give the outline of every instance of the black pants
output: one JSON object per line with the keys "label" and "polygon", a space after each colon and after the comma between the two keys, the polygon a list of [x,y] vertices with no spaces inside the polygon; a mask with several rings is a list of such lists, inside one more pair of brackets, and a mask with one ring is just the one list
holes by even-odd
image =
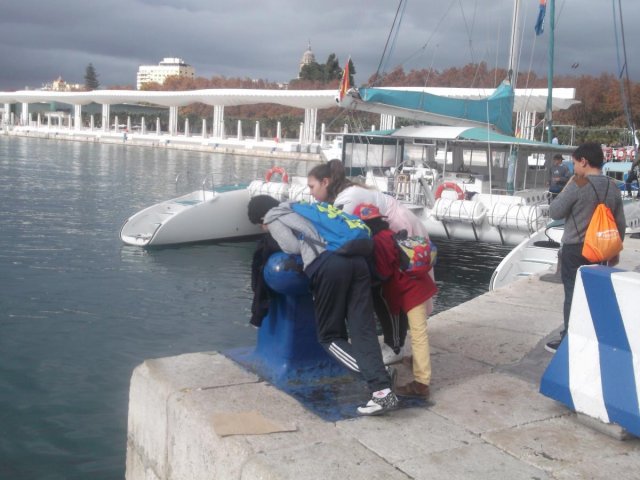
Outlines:
{"label": "black pants", "polygon": [[580,266],[593,264],[582,256],[583,243],[580,244],[564,244],[560,255],[561,269],[561,277],[564,288],[564,304],[563,308],[564,324],[564,328],[561,334],[562,338],[566,335],[569,323],[569,319],[577,273]]}
{"label": "black pants", "polygon": [[[352,371],[361,373],[372,392],[391,387],[389,376],[384,366],[376,332],[371,295],[371,280],[368,266],[364,258],[359,256],[346,256],[331,254],[311,277],[311,288],[314,299],[318,339],[327,352]],[[351,343],[347,340],[350,335]]]}
{"label": "black pants", "polygon": [[406,313],[401,312],[395,315],[391,313],[387,302],[383,295],[381,286],[375,286],[372,289],[374,311],[382,329],[385,344],[392,348],[396,354],[400,352],[400,350],[404,345],[408,328],[408,319]]}
{"label": "black pants", "polygon": [[[628,193],[629,198],[633,197],[632,196],[632,185],[633,181],[637,181],[639,179],[638,178],[635,173],[629,173],[627,178],[625,182],[626,189]],[[636,195],[637,198],[640,198],[640,189],[639,189],[637,194]],[[640,180],[639,182],[639,188],[640,186]]]}

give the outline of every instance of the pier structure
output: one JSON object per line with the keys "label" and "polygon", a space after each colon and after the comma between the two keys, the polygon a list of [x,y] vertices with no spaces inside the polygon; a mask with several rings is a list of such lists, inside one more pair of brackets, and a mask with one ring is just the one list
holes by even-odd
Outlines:
{"label": "pier structure", "polygon": [[[304,109],[304,119],[300,125],[298,145],[308,152],[310,146],[316,144],[318,138],[317,113],[318,109],[337,107],[336,92],[332,90],[280,90],[246,89],[204,89],[202,90],[179,91],[100,90],[71,92],[28,90],[10,92],[0,92],[0,105],[4,104],[0,124],[5,130],[15,126],[17,120],[17,128],[40,128],[39,124],[30,117],[29,108],[30,104],[55,102],[72,105],[72,112],[67,119],[68,130],[78,133],[83,131],[82,108],[93,103],[102,105],[102,132],[107,133],[111,131],[111,106],[123,104],[150,105],[169,109],[168,136],[178,137],[179,127],[178,108],[197,103],[213,106],[211,138],[217,140],[225,140],[227,135],[224,124],[224,107],[263,103],[270,103]],[[517,119],[516,130],[523,136],[532,139],[536,121],[536,112],[544,111],[547,100],[546,89],[515,89],[514,108]],[[416,91],[454,98],[479,99],[490,95],[494,89],[443,88],[435,87],[402,87],[403,90]],[[555,109],[564,109],[575,103],[575,88],[558,88],[553,90],[553,104]],[[395,128],[395,116],[388,113],[380,113],[380,129]],[[326,146],[325,129],[321,126],[319,143],[322,148]],[[18,120],[12,113],[11,104],[20,104],[20,115]],[[258,124],[256,124],[255,142],[262,140]],[[206,123],[204,118],[202,135],[205,139],[210,134],[206,130]],[[279,124],[275,140],[281,142]],[[237,137],[241,137],[242,128],[239,123]],[[189,137],[186,124],[182,136]],[[52,127],[49,115],[47,127]],[[118,125],[114,125],[114,130],[118,132]],[[59,127],[64,117],[60,117]]]}
{"label": "pier structure", "polygon": [[[640,439],[576,412],[538,392],[542,374],[554,357],[543,349],[545,344],[562,326],[563,287],[554,274],[528,276],[429,318],[429,333],[432,355],[433,374],[429,405],[399,409],[384,416],[327,421],[260,376],[217,352],[189,353],[174,357],[147,360],[133,371],[130,388],[126,480],[168,480],[190,478],[229,478],[256,479],[333,478],[418,480],[440,478],[488,479],[633,478],[640,464]],[[618,268],[640,273],[640,240],[626,237]],[[400,385],[412,378],[408,362],[396,364]],[[310,396],[311,400],[339,400],[328,384],[330,394]]]}
{"label": "pier structure", "polygon": [[[5,127],[38,128],[38,123],[32,119],[29,110],[30,104],[55,102],[72,105],[72,113],[67,120],[68,129],[75,133],[83,131],[82,108],[92,103],[101,105],[101,132],[111,132],[111,106],[122,104],[150,105],[169,108],[168,136],[178,136],[179,130],[178,108],[195,103],[203,103],[213,107],[211,138],[223,141],[226,137],[224,125],[224,107],[263,103],[271,103],[304,109],[304,120],[301,126],[299,141],[301,145],[307,146],[318,142],[317,109],[336,107],[335,90],[272,90],[250,89],[208,89],[206,90],[177,91],[98,90],[83,92],[64,92],[31,90],[11,92],[0,92],[0,104],[4,104],[0,123]],[[12,113],[12,104],[20,104],[20,114],[18,123]],[[259,124],[256,124],[255,141],[261,140]],[[204,120],[202,136],[206,138],[208,134]],[[50,116],[47,116],[47,127],[51,127]],[[241,124],[239,124],[238,137],[241,137]],[[281,130],[278,124],[277,141]],[[62,116],[57,125],[62,126]],[[118,131],[118,125],[114,125],[113,130]],[[322,137],[319,144],[325,143]],[[183,133],[187,136],[186,127]]]}

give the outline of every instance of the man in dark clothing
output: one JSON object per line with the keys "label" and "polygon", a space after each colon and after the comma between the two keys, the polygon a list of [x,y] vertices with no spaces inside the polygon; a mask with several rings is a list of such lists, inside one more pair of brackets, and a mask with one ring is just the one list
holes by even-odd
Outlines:
{"label": "man in dark clothing", "polygon": [[310,279],[310,287],[313,295],[318,339],[327,352],[349,369],[362,374],[371,392],[371,399],[364,405],[359,406],[357,410],[360,415],[379,415],[397,407],[398,399],[391,389],[393,381],[384,365],[376,333],[371,294],[371,279],[368,264],[364,257],[359,255],[346,256],[324,249],[325,242],[312,222],[293,211],[288,203],[278,204],[277,200],[265,195],[259,195],[250,200],[248,213],[251,223],[261,224],[271,235],[285,253],[301,255],[304,265],[304,272]]}
{"label": "man in dark clothing", "polygon": [[[577,148],[573,154],[574,174],[555,200],[551,203],[549,212],[552,219],[557,220],[564,219],[565,223],[562,241],[562,254],[560,258],[560,266],[565,298],[563,311],[564,321],[564,328],[559,339],[551,341],[544,347],[551,352],[555,352],[567,332],[577,271],[580,266],[592,264],[582,254],[586,231],[597,205],[603,202],[611,209],[621,238],[624,239],[626,224],[620,191],[613,180],[601,173],[604,157],[601,146],[596,143],[585,143]],[[616,265],[619,260],[618,255],[607,263],[611,266]]]}
{"label": "man in dark clothing", "polygon": [[[632,184],[634,180],[638,183],[640,187],[640,158],[632,164],[632,167],[628,173],[625,182],[625,184],[628,195],[629,198],[633,198],[632,195]],[[640,199],[640,188],[639,188],[636,194],[636,199]]]}
{"label": "man in dark clothing", "polygon": [[550,169],[548,183],[551,200],[555,199],[562,190],[569,180],[570,174],[569,170],[563,163],[563,156],[557,153],[553,158],[553,164]]}

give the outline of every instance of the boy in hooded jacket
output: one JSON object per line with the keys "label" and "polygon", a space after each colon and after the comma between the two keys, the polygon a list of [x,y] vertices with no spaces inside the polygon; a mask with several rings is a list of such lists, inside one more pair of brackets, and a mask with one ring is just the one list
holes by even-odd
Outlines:
{"label": "boy in hooded jacket", "polygon": [[313,297],[318,339],[327,352],[350,370],[362,374],[371,392],[371,399],[364,405],[359,406],[357,410],[360,415],[379,415],[397,407],[399,401],[392,390],[392,380],[384,365],[376,334],[371,294],[371,278],[365,257],[359,255],[345,256],[323,248],[324,239],[319,235],[312,222],[293,211],[289,203],[281,203],[267,195],[259,195],[250,200],[248,208],[249,220],[255,224],[261,224],[271,235],[285,253],[301,255],[304,266],[304,272],[310,279],[310,287]]}

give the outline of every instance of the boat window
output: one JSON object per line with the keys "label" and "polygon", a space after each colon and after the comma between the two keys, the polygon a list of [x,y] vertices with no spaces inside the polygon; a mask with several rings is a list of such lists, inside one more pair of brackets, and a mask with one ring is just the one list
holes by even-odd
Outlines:
{"label": "boat window", "polygon": [[496,168],[506,168],[507,164],[508,152],[503,151],[493,150],[491,153],[492,162],[492,166]]}
{"label": "boat window", "polygon": [[446,166],[451,166],[453,163],[453,151],[449,148],[445,148],[444,144],[437,144],[435,150],[435,160],[438,165],[444,165],[446,160]]}
{"label": "boat window", "polygon": [[354,136],[344,138],[345,148],[345,157],[344,162],[346,168],[387,168],[394,167],[402,161],[404,155],[403,142],[397,139],[382,138],[376,137]]}
{"label": "boat window", "polygon": [[487,152],[483,150],[467,149],[463,149],[463,157],[464,165],[468,167],[483,167],[487,166]]}

